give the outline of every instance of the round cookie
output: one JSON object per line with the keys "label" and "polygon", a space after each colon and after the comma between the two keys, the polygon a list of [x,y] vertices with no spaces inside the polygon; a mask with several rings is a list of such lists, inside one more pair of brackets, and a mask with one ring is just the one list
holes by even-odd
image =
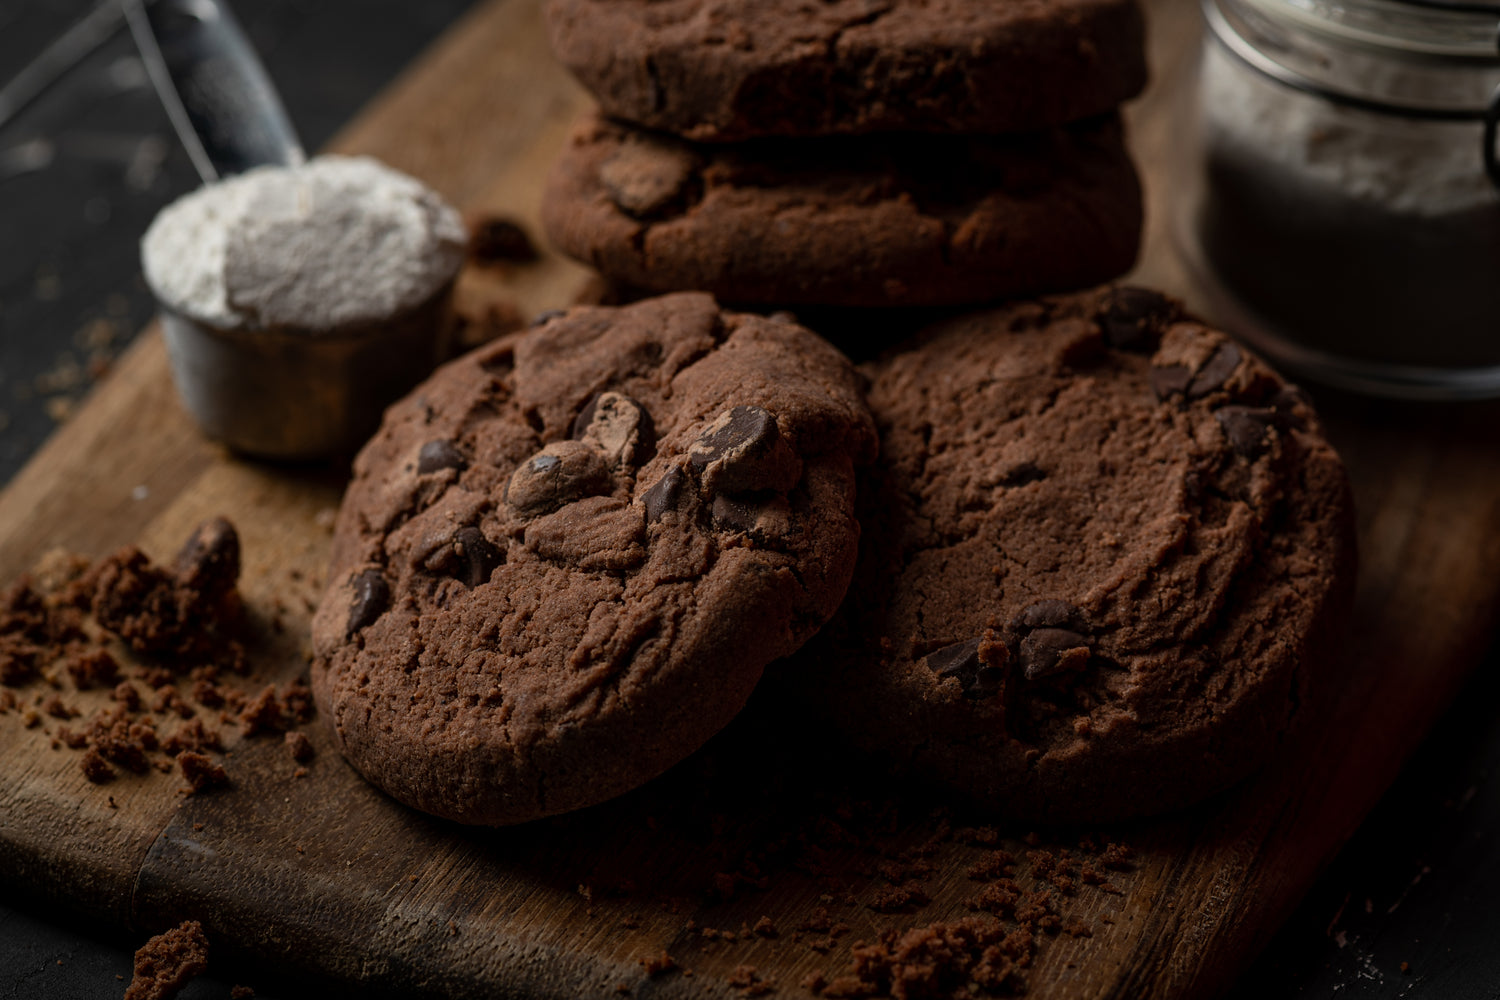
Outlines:
{"label": "round cookie", "polygon": [[1142,220],[1140,188],[1115,115],[1068,128],[1012,137],[880,137],[766,142],[730,147],[700,147],[593,118],[581,123],[550,176],[542,207],[542,221],[553,243],[616,282],[651,291],[703,289],[731,302],[863,306],[968,304],[1094,285],[1124,273],[1136,259]]}
{"label": "round cookie", "polygon": [[1328,646],[1347,610],[1354,574],[1351,498],[1345,472],[1304,397],[1226,338],[1183,315],[1174,302],[1146,290],[1121,288],[1015,305],[951,320],[866,369],[883,455],[860,488],[866,540],[854,586],[818,662],[827,706],[857,743],[892,756],[900,768],[1026,822],[1097,822],[1168,810],[1196,801],[1243,778],[1267,758],[1308,700],[1310,677],[1330,668]]}
{"label": "round cookie", "polygon": [[1139,92],[1146,81],[1143,19],[1134,0],[757,0],[548,0],[545,10],[550,39],[560,59],[596,97],[607,115],[697,140],[726,142],[773,136],[813,136],[884,131],[990,134],[1044,128],[1107,112]]}
{"label": "round cookie", "polygon": [[680,294],[619,308],[578,307],[448,364],[390,410],[380,431],[361,452],[336,524],[328,589],[313,622],[313,690],[345,756],[369,779],[405,804],[465,823],[508,824],[589,805],[638,786],[700,746],[741,708],[767,663],[798,648],[834,612],[853,571],[859,528],[853,512],[854,468],[874,455],[874,429],[848,362],[820,339],[790,322],[721,311],[707,294]]}

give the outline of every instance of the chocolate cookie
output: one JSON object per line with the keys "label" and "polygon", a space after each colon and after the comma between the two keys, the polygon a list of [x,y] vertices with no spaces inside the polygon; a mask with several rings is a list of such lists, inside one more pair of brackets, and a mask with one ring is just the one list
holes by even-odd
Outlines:
{"label": "chocolate cookie", "polygon": [[1326,642],[1346,610],[1354,571],[1350,491],[1343,468],[1304,397],[1226,338],[1183,315],[1176,304],[1150,291],[1122,288],[1016,305],[949,321],[914,346],[869,365],[870,403],[882,433],[882,459],[860,496],[867,537],[854,587],[829,641],[839,651],[819,686],[855,741],[892,755],[901,767],[1025,821],[1102,821],[1176,808],[1232,784],[1263,762],[1305,705],[1310,674],[1331,670]]}
{"label": "chocolate cookie", "polygon": [[722,312],[708,295],[683,293],[619,308],[578,307],[450,363],[388,411],[382,428],[361,453],[336,524],[328,591],[314,619],[313,688],[344,754],[365,776],[404,803],[463,823],[510,824],[599,802],[642,783],[694,750],[738,712],[769,661],[795,650],[831,615],[847,587],[855,560],[854,467],[874,454],[874,429],[848,362],[817,337],[788,322]]}
{"label": "chocolate cookie", "polygon": [[1117,116],[1067,128],[1003,138],[885,137],[764,142],[731,147],[701,147],[594,119],[581,124],[549,180],[542,208],[543,225],[556,245],[616,282],[653,291],[704,289],[733,302],[862,306],[962,304],[1089,286],[1124,273],[1135,261],[1141,227],[1141,195]]}
{"label": "chocolate cookie", "polygon": [[1139,92],[1146,80],[1143,21],[1132,0],[1007,0],[1003,3],[962,0],[648,0],[548,0],[545,11],[553,49],[612,116],[700,141],[734,141],[767,136],[809,136],[890,131],[996,133],[1043,128],[1107,112]]}

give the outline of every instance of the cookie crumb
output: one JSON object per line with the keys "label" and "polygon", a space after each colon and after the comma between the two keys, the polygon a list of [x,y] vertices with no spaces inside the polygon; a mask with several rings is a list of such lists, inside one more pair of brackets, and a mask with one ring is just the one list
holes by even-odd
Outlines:
{"label": "cookie crumb", "polygon": [[290,731],[285,734],[285,744],[288,752],[294,761],[304,763],[312,758],[314,754],[314,749],[311,742],[305,734],[299,731]]}
{"label": "cookie crumb", "polygon": [[223,767],[205,755],[194,751],[184,751],[177,757],[179,766],[189,785],[186,790],[187,794],[195,794],[212,788],[225,786],[230,783],[229,776]]}
{"label": "cookie crumb", "polygon": [[729,986],[741,992],[746,996],[761,996],[771,992],[775,989],[774,981],[762,979],[754,965],[740,964],[734,968],[727,980]]}
{"label": "cookie crumb", "polygon": [[97,784],[107,783],[115,778],[115,771],[96,749],[91,748],[85,752],[79,763],[84,775],[88,781]]}
{"label": "cookie crumb", "polygon": [[638,960],[643,969],[648,977],[653,978],[663,975],[677,968],[677,964],[666,951],[662,951],[659,956],[642,958]]}
{"label": "cookie crumb", "polygon": [[200,922],[189,920],[148,940],[134,955],[134,975],[123,1000],[166,1000],[174,995],[191,980],[207,970],[209,943]]}

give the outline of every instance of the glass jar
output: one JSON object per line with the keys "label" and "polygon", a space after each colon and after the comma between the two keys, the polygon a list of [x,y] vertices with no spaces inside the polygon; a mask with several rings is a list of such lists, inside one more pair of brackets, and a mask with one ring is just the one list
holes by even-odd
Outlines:
{"label": "glass jar", "polygon": [[1193,139],[1175,228],[1193,276],[1222,321],[1276,363],[1311,379],[1376,394],[1412,398],[1500,397],[1500,169],[1495,162],[1495,123],[1500,113],[1500,7],[1405,0],[1202,0],[1208,26],[1196,85]]}

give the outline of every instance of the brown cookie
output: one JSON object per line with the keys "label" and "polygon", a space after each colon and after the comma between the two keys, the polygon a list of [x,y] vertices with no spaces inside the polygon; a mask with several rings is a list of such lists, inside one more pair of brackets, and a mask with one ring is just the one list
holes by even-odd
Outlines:
{"label": "brown cookie", "polygon": [[1138,93],[1146,81],[1143,20],[1132,0],[804,0],[549,0],[545,9],[553,49],[612,116],[700,141],[732,141],[771,136],[812,136],[890,131],[986,134],[1037,129],[1105,113]]}
{"label": "brown cookie", "polygon": [[857,743],[892,755],[900,767],[1024,821],[1101,821],[1172,809],[1229,786],[1263,763],[1306,703],[1310,675],[1329,671],[1327,639],[1341,624],[1354,573],[1350,493],[1343,468],[1304,397],[1223,336],[1182,315],[1176,303],[1146,290],[1121,288],[1021,304],[955,319],[928,332],[918,344],[868,366],[870,402],[882,435],[882,458],[860,493],[867,542],[845,609],[827,635],[838,653],[818,684],[832,710]]}
{"label": "brown cookie", "polygon": [[767,663],[796,649],[833,613],[851,577],[858,533],[853,511],[854,467],[872,457],[875,433],[849,364],[819,338],[788,322],[722,312],[708,295],[682,293],[621,308],[578,307],[450,363],[388,412],[382,429],[360,454],[337,524],[327,593],[314,621],[313,689],[346,757],[367,777],[403,803],[465,823],[514,823],[599,802],[642,783],[697,748],[740,709]]}
{"label": "brown cookie", "polygon": [[1117,117],[1111,116],[1073,127],[1005,138],[885,137],[764,142],[731,147],[704,147],[594,119],[582,122],[551,176],[542,207],[543,224],[554,243],[616,282],[652,291],[703,289],[734,302],[866,306],[963,304],[1087,286],[1118,276],[1134,264],[1141,228],[1141,195]]}

